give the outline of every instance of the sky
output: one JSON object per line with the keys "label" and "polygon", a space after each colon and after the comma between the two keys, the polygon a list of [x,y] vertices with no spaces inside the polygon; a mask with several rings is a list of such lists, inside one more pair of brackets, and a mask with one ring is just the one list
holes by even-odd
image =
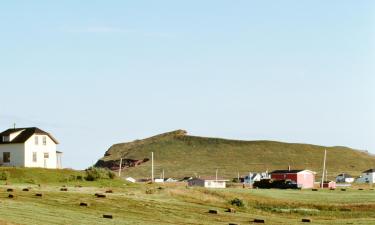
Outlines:
{"label": "sky", "polygon": [[38,127],[49,132],[59,140],[58,150],[64,152],[63,167],[83,169],[95,163],[112,144],[135,140],[178,129],[187,130],[191,135],[251,140],[272,140],[332,146],[346,146],[375,153],[375,1],[336,0],[328,1],[252,1],[248,0],[228,1],[215,0],[160,1],[74,1],[16,1],[0,2],[0,130],[9,129],[15,122],[17,127]]}

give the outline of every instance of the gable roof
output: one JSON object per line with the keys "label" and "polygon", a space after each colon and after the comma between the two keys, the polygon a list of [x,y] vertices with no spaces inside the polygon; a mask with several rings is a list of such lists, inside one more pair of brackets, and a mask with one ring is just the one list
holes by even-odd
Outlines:
{"label": "gable roof", "polygon": [[13,133],[21,131],[21,133],[16,136],[12,141],[5,142],[4,143],[2,138],[0,138],[0,144],[8,144],[21,143],[25,143],[31,136],[35,134],[46,135],[50,137],[56,144],[59,144],[57,140],[51,135],[49,133],[42,130],[36,127],[30,127],[28,128],[23,128],[9,129],[4,131],[0,133],[0,137],[4,136],[8,136]]}
{"label": "gable roof", "polygon": [[290,173],[288,174],[293,173],[297,173],[305,171],[308,172],[315,173],[315,172],[308,170],[277,170],[273,171],[269,174],[275,174],[280,173],[284,174],[285,173]]}
{"label": "gable roof", "polygon": [[375,173],[375,169],[370,169],[363,172],[364,173]]}

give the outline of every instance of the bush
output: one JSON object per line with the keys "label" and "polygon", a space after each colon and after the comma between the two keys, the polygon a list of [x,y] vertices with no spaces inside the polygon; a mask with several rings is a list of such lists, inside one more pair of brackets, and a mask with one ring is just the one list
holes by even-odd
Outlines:
{"label": "bush", "polygon": [[235,198],[231,200],[230,203],[232,205],[234,205],[238,207],[244,207],[244,204],[242,200],[237,198]]}
{"label": "bush", "polygon": [[94,181],[100,179],[113,179],[115,178],[115,174],[111,171],[109,169],[103,168],[93,167],[91,167],[87,169],[86,170],[85,180],[90,181]]}
{"label": "bush", "polygon": [[8,180],[10,177],[10,173],[7,171],[3,171],[1,172],[0,173],[0,180]]}

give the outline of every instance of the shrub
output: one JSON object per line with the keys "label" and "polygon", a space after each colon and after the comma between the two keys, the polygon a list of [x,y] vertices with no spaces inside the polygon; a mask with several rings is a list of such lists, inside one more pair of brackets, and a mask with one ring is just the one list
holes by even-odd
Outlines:
{"label": "shrub", "polygon": [[111,171],[109,169],[103,168],[93,167],[91,167],[87,169],[86,170],[85,180],[90,181],[94,181],[100,179],[113,179],[115,178],[115,174]]}
{"label": "shrub", "polygon": [[8,180],[10,177],[10,173],[7,171],[3,171],[1,172],[0,173],[0,180]]}
{"label": "shrub", "polygon": [[244,204],[242,200],[238,198],[235,198],[231,200],[230,203],[232,205],[234,205],[238,207],[244,207]]}

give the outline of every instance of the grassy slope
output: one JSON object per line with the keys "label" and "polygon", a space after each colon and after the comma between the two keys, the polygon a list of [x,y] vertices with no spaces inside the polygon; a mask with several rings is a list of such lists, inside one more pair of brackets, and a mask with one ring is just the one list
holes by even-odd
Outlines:
{"label": "grassy slope", "polygon": [[[195,174],[204,175],[214,175],[216,168],[219,168],[220,175],[229,178],[237,176],[237,171],[244,175],[250,171],[261,171],[279,169],[286,169],[289,164],[296,169],[310,169],[320,173],[323,159],[324,149],[327,149],[327,168],[331,178],[341,172],[347,172],[355,175],[359,175],[361,171],[375,167],[375,157],[363,152],[344,147],[328,147],[305,144],[297,144],[268,141],[242,141],[212,138],[198,137],[185,135],[184,131],[176,131],[128,143],[115,144],[107,151],[105,156],[100,160],[118,160],[120,156],[130,159],[139,159],[150,158],[150,152],[154,152],[155,156],[156,174],[159,175],[164,168],[166,176],[178,177],[191,176]],[[150,161],[139,166],[128,169],[124,172],[127,176],[142,177],[150,177]]]}
{"label": "grassy slope", "polygon": [[[327,190],[315,192],[308,190],[253,190],[238,188],[231,188],[219,190],[212,190],[200,188],[187,188],[183,185],[135,184],[130,185],[119,180],[117,186],[112,188],[114,194],[107,194],[107,198],[96,198],[93,193],[102,192],[108,189],[108,184],[101,187],[102,182],[83,182],[83,187],[74,187],[74,183],[59,182],[56,178],[65,173],[82,173],[78,171],[68,171],[37,169],[19,169],[23,172],[13,173],[13,181],[11,185],[5,185],[4,181],[0,181],[0,224],[36,224],[40,225],[49,224],[155,224],[227,224],[231,222],[242,224],[248,224],[253,218],[261,218],[266,219],[267,224],[300,224],[301,218],[311,217],[315,224],[375,224],[375,191],[367,189],[362,191],[351,189],[344,192]],[[244,200],[245,207],[237,209],[237,213],[233,214],[224,212],[227,207],[233,207],[228,202],[235,197]],[[25,184],[22,177],[17,177],[23,175],[32,177],[37,180],[44,180],[44,184],[40,186],[31,184]],[[10,187],[14,188],[15,199],[9,199],[6,190]],[[219,215],[213,215],[206,213],[210,209],[219,209]],[[102,214],[112,214],[115,218],[111,220],[102,218]],[[68,192],[62,192],[58,189],[63,184],[68,186]],[[89,208],[79,206],[79,202],[86,202],[90,204]],[[23,193],[22,188],[31,186],[31,191]],[[43,198],[35,197],[35,193],[43,193]],[[146,190],[153,190],[152,194],[146,194]],[[10,168],[0,168],[5,171]]]}

